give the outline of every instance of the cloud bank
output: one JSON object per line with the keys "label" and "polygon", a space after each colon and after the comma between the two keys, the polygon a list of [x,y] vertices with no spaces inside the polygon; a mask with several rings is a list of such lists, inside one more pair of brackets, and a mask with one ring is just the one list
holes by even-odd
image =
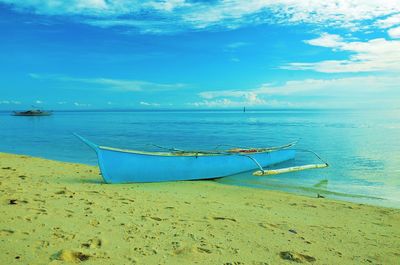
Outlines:
{"label": "cloud bank", "polygon": [[147,81],[137,80],[128,80],[105,78],[80,78],[61,75],[43,75],[34,73],[30,73],[29,76],[34,79],[41,79],[57,81],[61,82],[74,83],[87,84],[98,85],[102,88],[113,90],[122,91],[160,91],[173,90],[180,89],[186,86],[186,84],[178,83],[171,84],[151,82]]}
{"label": "cloud bank", "polygon": [[220,0],[212,1],[167,0],[161,1],[147,0],[121,0],[117,1],[95,0],[51,0],[47,1],[35,0],[0,0],[0,3],[8,5],[20,12],[32,12],[40,15],[68,17],[78,22],[100,27],[124,27],[133,28],[142,33],[163,34],[192,30],[202,30],[233,29],[250,25],[265,24],[301,24],[306,23],[328,28],[333,26],[357,30],[370,27],[371,24],[379,28],[388,28],[399,25],[400,5],[398,1],[386,0],[334,0],[330,1],[310,0],[236,0],[224,1]]}
{"label": "cloud bank", "polygon": [[311,79],[287,81],[280,85],[272,84],[263,84],[257,88],[252,89],[234,90],[224,90],[206,91],[199,93],[200,101],[188,103],[189,105],[197,107],[280,107],[318,108],[335,107],[357,107],[384,106],[398,106],[400,103],[400,99],[396,98],[398,87],[400,80],[400,76],[371,76],[367,77],[353,77],[330,79]]}

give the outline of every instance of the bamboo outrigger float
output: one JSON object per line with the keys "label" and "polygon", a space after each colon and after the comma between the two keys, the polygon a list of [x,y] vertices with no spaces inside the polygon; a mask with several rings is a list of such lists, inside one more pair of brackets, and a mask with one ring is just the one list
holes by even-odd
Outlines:
{"label": "bamboo outrigger float", "polygon": [[311,169],[323,168],[328,167],[328,164],[327,163],[324,163],[320,164],[313,164],[298,166],[284,168],[278,169],[260,170],[253,172],[253,175],[256,176],[263,176],[280,174],[285,173],[293,172]]}
{"label": "bamboo outrigger float", "polygon": [[129,150],[102,146],[97,145],[78,135],[73,134],[94,150],[97,154],[99,167],[103,178],[106,183],[152,182],[207,179],[219,178],[253,170],[260,169],[252,174],[262,176],[306,169],[327,167],[327,164],[310,165],[302,166],[304,168],[295,167],[277,170],[265,170],[264,167],[290,160],[295,158],[296,150],[290,149],[295,143],[282,146],[265,148],[237,148],[221,151],[222,150],[202,151],[187,151],[175,149],[168,149],[163,152],[153,152]]}

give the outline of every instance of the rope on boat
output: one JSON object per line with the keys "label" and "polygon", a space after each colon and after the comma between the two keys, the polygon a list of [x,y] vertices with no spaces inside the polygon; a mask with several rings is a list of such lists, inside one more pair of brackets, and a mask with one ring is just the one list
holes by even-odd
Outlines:
{"label": "rope on boat", "polygon": [[185,152],[184,150],[173,148],[175,147],[168,148],[170,147],[164,147],[159,145],[153,144],[148,144],[146,145],[154,146],[161,149],[173,152]]}
{"label": "rope on boat", "polygon": [[[262,176],[273,175],[292,172],[300,171],[304,170],[313,169],[324,168],[329,166],[329,164],[322,159],[318,154],[313,151],[305,149],[296,149],[296,151],[310,152],[311,153],[315,155],[322,163],[318,164],[309,164],[300,166],[296,166],[278,169],[274,169],[266,170],[262,168],[260,170],[253,172],[254,177],[255,176]],[[259,163],[256,164],[259,166]]]}

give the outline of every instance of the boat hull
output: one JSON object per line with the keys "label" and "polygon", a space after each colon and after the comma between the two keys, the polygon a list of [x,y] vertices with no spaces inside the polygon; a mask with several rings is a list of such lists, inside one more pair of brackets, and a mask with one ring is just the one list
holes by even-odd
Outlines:
{"label": "boat hull", "polygon": [[16,116],[48,116],[52,115],[52,112],[15,112],[11,115]]}
{"label": "boat hull", "polygon": [[13,114],[13,116],[50,116],[53,114],[49,113],[45,113],[47,114]]}
{"label": "boat hull", "polygon": [[107,183],[153,182],[207,179],[214,179],[252,170],[259,169],[253,158],[263,167],[269,166],[295,158],[295,150],[288,149],[252,154],[241,155],[237,154],[225,155],[182,156],[168,156],[152,155],[127,152],[98,148],[97,153],[99,166],[104,180]]}

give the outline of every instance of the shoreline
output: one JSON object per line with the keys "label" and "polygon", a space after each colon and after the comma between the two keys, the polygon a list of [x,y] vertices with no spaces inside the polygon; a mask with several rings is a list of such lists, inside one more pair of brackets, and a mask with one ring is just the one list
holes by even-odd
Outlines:
{"label": "shoreline", "polygon": [[313,198],[284,192],[227,185],[210,181],[196,181],[134,184],[103,184],[97,167],[4,153],[0,153],[0,213],[2,217],[0,221],[0,264],[64,264],[68,262],[81,262],[85,264],[195,264],[280,264],[300,262],[314,264],[395,264],[400,257],[400,210],[396,209],[320,198]]}
{"label": "shoreline", "polygon": [[[367,195],[362,195],[351,193],[338,192],[310,187],[292,186],[273,186],[273,188],[266,188],[265,186],[253,185],[244,185],[238,184],[234,181],[230,180],[224,180],[229,178],[224,177],[213,180],[199,180],[202,181],[209,181],[223,185],[233,186],[260,190],[258,189],[274,192],[281,192],[285,194],[291,194],[302,197],[313,198],[317,197],[320,193],[325,199],[340,202],[347,202],[355,204],[360,204],[400,210],[400,205],[396,202],[387,200],[383,198]],[[88,166],[98,168],[98,162],[97,157],[92,163],[86,162],[74,161],[66,159],[64,160],[60,159],[60,160],[54,158],[38,156],[27,154],[16,153],[4,151],[0,151],[0,154],[5,154],[35,158],[63,163]],[[133,183],[124,183],[129,185]],[[100,177],[102,181],[104,180]]]}

